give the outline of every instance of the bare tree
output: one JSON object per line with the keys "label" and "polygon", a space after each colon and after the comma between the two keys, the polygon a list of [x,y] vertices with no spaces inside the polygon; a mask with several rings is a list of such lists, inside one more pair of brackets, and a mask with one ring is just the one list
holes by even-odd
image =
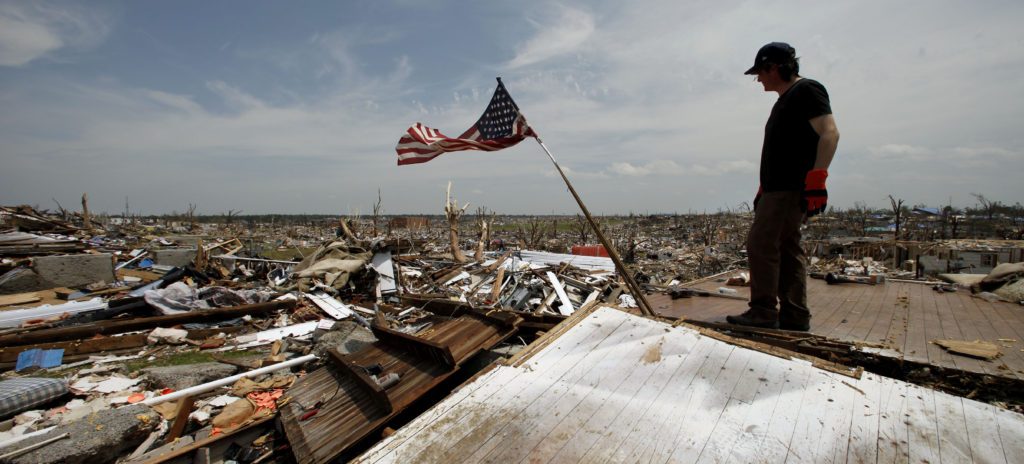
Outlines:
{"label": "bare tree", "polygon": [[971,193],[971,195],[975,197],[978,202],[979,207],[978,210],[986,216],[989,221],[993,219],[1000,208],[1002,206],[1000,202],[988,199],[984,195],[976,193]]}
{"label": "bare tree", "polygon": [[636,261],[637,248],[646,242],[646,240],[638,240],[639,226],[632,224],[627,228],[626,235],[626,252],[623,261],[627,263],[635,263]]}
{"label": "bare tree", "polygon": [[480,238],[475,252],[474,259],[479,260],[483,260],[483,251],[490,248],[490,238],[492,231],[494,218],[495,218],[493,211],[488,216],[488,211],[486,207],[482,206],[477,208],[475,220],[475,224]]}
{"label": "bare tree", "polygon": [[467,260],[460,247],[458,234],[459,220],[469,205],[468,201],[460,210],[457,205],[457,201],[451,199],[450,194],[451,182],[449,182],[446,192],[446,197],[445,212],[448,223],[448,228],[451,252],[455,261],[459,263],[465,263]]}
{"label": "bare tree", "polygon": [[57,205],[61,215],[62,219],[62,220],[67,221],[68,217],[68,214],[65,208],[63,208],[61,204],[54,198],[52,198],[53,200]]}
{"label": "bare tree", "polygon": [[230,224],[232,223],[234,218],[238,216],[242,211],[243,210],[237,210],[230,209],[225,215],[225,222],[226,224]]}
{"label": "bare tree", "polygon": [[704,214],[700,219],[698,233],[700,239],[705,246],[709,246],[714,244],[717,233],[721,225],[721,217],[718,215],[712,215]]}
{"label": "bare tree", "polygon": [[91,217],[88,209],[87,200],[87,194],[83,193],[81,201],[83,209],[82,215],[83,219],[83,228],[87,230],[91,229]]}
{"label": "bare tree", "polygon": [[195,218],[195,210],[198,206],[195,204],[189,203],[187,212],[186,213],[186,218],[189,225],[189,230],[194,230],[197,226]]}
{"label": "bare tree", "polygon": [[381,211],[382,201],[380,189],[378,189],[378,198],[377,202],[373,204],[373,235],[375,238],[378,234],[378,222],[380,215]]}
{"label": "bare tree", "polygon": [[893,211],[895,227],[894,236],[894,242],[900,239],[901,222],[903,218],[904,210],[903,204],[904,200],[901,199],[897,200],[891,195],[889,195],[891,206]]}
{"label": "bare tree", "polygon": [[847,212],[851,221],[858,229],[861,236],[867,236],[867,228],[868,220],[871,210],[867,207],[866,203],[858,201],[854,203],[854,206]]}
{"label": "bare tree", "polygon": [[587,244],[588,238],[591,232],[591,226],[585,217],[576,213],[575,220],[571,225],[572,229],[579,237],[579,245],[583,246]]}
{"label": "bare tree", "polygon": [[518,235],[521,242],[525,244],[528,249],[538,249],[538,245],[541,239],[546,234],[548,225],[536,217],[531,217],[526,223],[517,225]]}

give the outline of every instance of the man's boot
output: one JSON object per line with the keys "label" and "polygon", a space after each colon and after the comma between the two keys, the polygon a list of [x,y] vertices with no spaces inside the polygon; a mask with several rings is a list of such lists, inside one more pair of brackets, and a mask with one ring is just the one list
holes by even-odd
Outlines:
{"label": "man's boot", "polygon": [[735,316],[731,315],[726,317],[727,321],[731,324],[754,327],[775,329],[779,328],[778,311],[752,307],[743,313]]}
{"label": "man's boot", "polygon": [[810,327],[809,323],[811,315],[807,311],[787,310],[780,310],[778,317],[779,328],[783,330],[798,331],[809,331]]}

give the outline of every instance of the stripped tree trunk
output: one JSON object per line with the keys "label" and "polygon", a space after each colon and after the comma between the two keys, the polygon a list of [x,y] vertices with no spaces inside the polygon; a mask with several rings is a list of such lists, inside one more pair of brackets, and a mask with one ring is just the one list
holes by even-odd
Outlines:
{"label": "stripped tree trunk", "polygon": [[459,245],[458,231],[459,219],[469,205],[467,202],[460,210],[457,206],[457,201],[450,200],[450,192],[451,182],[449,182],[446,192],[446,199],[445,212],[448,223],[451,253],[455,262],[462,263],[468,262],[465,256],[462,252]]}
{"label": "stripped tree trunk", "polygon": [[483,261],[483,254],[485,247],[487,243],[489,232],[489,226],[487,220],[481,220],[480,227],[481,225],[481,234],[480,239],[477,245],[476,251],[474,257],[475,260],[479,261]]}
{"label": "stripped tree trunk", "polygon": [[86,193],[83,193],[82,198],[83,214],[82,212],[83,222],[83,229],[87,231],[91,229],[91,220],[90,215],[87,204],[87,197]]}

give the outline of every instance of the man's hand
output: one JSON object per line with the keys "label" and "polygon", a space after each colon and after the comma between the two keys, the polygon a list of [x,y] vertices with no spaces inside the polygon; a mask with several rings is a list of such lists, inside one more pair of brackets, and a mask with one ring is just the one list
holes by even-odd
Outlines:
{"label": "man's hand", "polygon": [[808,172],[805,181],[805,189],[802,194],[802,207],[807,213],[807,217],[811,217],[824,211],[827,203],[827,192],[825,182],[828,175],[826,169],[815,169]]}
{"label": "man's hand", "polygon": [[761,186],[760,185],[753,201],[753,206],[752,210],[756,210],[757,205],[760,199],[763,192],[763,190]]}

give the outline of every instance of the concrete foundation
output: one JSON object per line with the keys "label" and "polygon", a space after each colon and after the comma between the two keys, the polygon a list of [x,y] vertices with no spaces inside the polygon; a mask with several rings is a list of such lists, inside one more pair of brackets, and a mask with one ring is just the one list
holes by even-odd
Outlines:
{"label": "concrete foundation", "polygon": [[74,255],[42,256],[32,258],[32,269],[40,278],[55,285],[74,288],[100,281],[110,284],[117,280],[114,271],[114,263],[112,254],[76,254]]}
{"label": "concrete foundation", "polygon": [[181,247],[176,248],[165,248],[150,251],[150,256],[156,265],[163,265],[181,267],[188,265],[196,256],[197,252],[197,248]]}
{"label": "concrete foundation", "polygon": [[10,459],[11,463],[71,463],[82,464],[114,462],[121,454],[138,446],[161,421],[159,415],[148,407],[141,405],[131,405],[126,407],[103,410],[86,418],[65,426],[60,426],[46,434],[28,439],[0,450],[0,454],[8,452],[70,432],[70,437]]}
{"label": "concrete foundation", "polygon": [[57,287],[59,286],[42,278],[32,270],[27,268],[16,268],[0,276],[0,295],[4,295],[37,291]]}

